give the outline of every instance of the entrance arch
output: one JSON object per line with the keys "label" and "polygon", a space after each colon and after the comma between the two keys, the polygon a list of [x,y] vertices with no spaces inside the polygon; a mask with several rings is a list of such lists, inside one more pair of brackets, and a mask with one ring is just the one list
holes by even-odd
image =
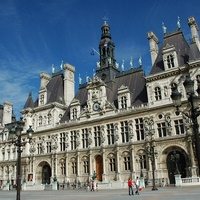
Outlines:
{"label": "entrance arch", "polygon": [[51,169],[50,164],[46,161],[42,161],[42,163],[41,161],[37,167],[36,172],[36,184],[50,184],[51,182],[51,178],[52,174],[51,173]]}
{"label": "entrance arch", "polygon": [[96,156],[96,167],[97,179],[98,181],[102,181],[103,167],[103,159],[101,155],[97,155],[99,156]]}
{"label": "entrance arch", "polygon": [[42,184],[50,184],[51,173],[51,169],[49,165],[47,165],[47,164],[43,166],[42,169]]}
{"label": "entrance arch", "polygon": [[[176,166],[175,162],[171,160],[171,156],[175,155],[173,150],[172,151],[171,150],[167,156],[167,165],[169,181],[170,184],[175,184],[175,177],[174,177],[176,170]],[[177,162],[178,169],[181,175],[181,178],[185,178],[186,176],[186,160],[184,155],[181,151],[177,150],[176,149],[176,154],[179,154],[179,160]]]}

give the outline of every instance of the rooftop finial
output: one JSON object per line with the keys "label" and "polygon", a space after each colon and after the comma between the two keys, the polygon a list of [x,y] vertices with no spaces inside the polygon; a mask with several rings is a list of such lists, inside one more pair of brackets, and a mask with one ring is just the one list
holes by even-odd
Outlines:
{"label": "rooftop finial", "polygon": [[79,85],[83,84],[82,83],[82,79],[79,73]]}
{"label": "rooftop finial", "polygon": [[177,24],[179,30],[181,28],[180,19],[179,15],[178,17]]}
{"label": "rooftop finial", "polygon": [[60,69],[62,70],[63,68],[63,61],[61,61]]}
{"label": "rooftop finial", "polygon": [[166,28],[163,21],[162,23],[163,33],[166,34],[167,26]]}
{"label": "rooftop finial", "polygon": [[124,60],[122,60],[122,63],[121,68],[123,72],[124,70]]}
{"label": "rooftop finial", "polygon": [[53,65],[52,63],[52,73],[55,73],[54,63]]}
{"label": "rooftop finial", "polygon": [[130,64],[130,68],[133,68],[133,60],[131,56]]}
{"label": "rooftop finial", "polygon": [[139,61],[139,66],[142,66],[142,58],[140,54],[139,60],[138,63]]}
{"label": "rooftop finial", "polygon": [[106,16],[106,11],[104,9],[104,17],[101,19],[103,19],[105,24],[106,24],[106,20],[108,20],[108,18]]}

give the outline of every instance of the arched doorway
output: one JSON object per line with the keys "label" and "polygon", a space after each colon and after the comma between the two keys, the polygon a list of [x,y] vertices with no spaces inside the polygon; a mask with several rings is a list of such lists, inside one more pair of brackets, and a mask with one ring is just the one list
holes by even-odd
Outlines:
{"label": "arched doorway", "polygon": [[[176,170],[176,164],[171,158],[174,154],[174,151],[172,151],[168,154],[167,159],[167,163],[168,175],[170,184],[175,184],[175,177],[174,177]],[[181,151],[177,150],[176,149],[175,153],[179,155],[179,160],[178,158],[177,163],[178,169],[181,175],[181,178],[185,178],[186,176],[186,160],[184,155]]]}
{"label": "arched doorway", "polygon": [[103,160],[102,156],[98,155],[97,157],[96,155],[96,167],[97,179],[98,181],[102,181],[103,167]]}
{"label": "arched doorway", "polygon": [[51,173],[51,169],[49,165],[47,164],[45,164],[42,168],[42,184],[50,184]]}

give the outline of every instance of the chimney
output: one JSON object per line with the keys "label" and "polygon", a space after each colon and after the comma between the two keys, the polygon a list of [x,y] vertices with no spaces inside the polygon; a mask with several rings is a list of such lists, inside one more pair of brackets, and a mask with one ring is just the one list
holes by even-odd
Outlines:
{"label": "chimney", "polygon": [[190,17],[189,19],[188,17],[188,24],[191,30],[192,40],[192,42],[195,42],[199,50],[200,50],[200,44],[198,31],[199,29],[194,17]]}
{"label": "chimney", "polygon": [[158,39],[154,33],[152,32],[148,32],[148,36],[147,37],[149,41],[150,47],[151,58],[152,64],[153,65],[157,57],[158,53]]}
{"label": "chimney", "polygon": [[4,127],[4,125],[12,122],[13,107],[13,104],[9,102],[7,102],[5,101],[3,105],[3,120],[2,124]]}
{"label": "chimney", "polygon": [[41,83],[40,88],[40,90],[44,89],[50,80],[51,78],[51,76],[43,72],[40,74]]}
{"label": "chimney", "polygon": [[68,106],[69,106],[71,102],[74,97],[75,91],[75,83],[74,79],[75,67],[67,63],[65,64],[64,65],[64,95],[65,105]]}

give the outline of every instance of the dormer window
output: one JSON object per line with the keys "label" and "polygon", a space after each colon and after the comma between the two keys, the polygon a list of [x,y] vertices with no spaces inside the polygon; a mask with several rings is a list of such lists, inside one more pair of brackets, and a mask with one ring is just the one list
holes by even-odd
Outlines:
{"label": "dormer window", "polygon": [[77,110],[78,109],[74,108],[72,110],[72,119],[77,119]]}
{"label": "dormer window", "polygon": [[178,63],[177,54],[174,46],[172,45],[171,47],[168,43],[165,48],[164,46],[162,53],[163,55],[163,59],[164,67],[166,71],[172,69],[176,67],[178,67]]}
{"label": "dormer window", "polygon": [[42,116],[39,116],[39,126],[42,126]]}
{"label": "dormer window", "polygon": [[126,96],[122,96],[121,99],[121,108],[123,109],[127,108],[127,100]]}
{"label": "dormer window", "polygon": [[159,87],[155,87],[155,92],[154,90],[155,94],[155,100],[158,101],[162,99],[161,92],[161,88]]}
{"label": "dormer window", "polygon": [[131,106],[131,103],[130,92],[127,86],[122,85],[118,90],[118,108],[121,109],[125,109]]}
{"label": "dormer window", "polygon": [[44,105],[44,95],[40,95],[40,105]]}
{"label": "dormer window", "polygon": [[174,68],[175,64],[174,66],[174,61],[173,54],[172,56],[171,54],[167,56],[167,65],[169,69],[172,68]]}
{"label": "dormer window", "polygon": [[51,114],[48,114],[47,118],[47,122],[49,126],[51,124],[51,120],[52,118]]}

